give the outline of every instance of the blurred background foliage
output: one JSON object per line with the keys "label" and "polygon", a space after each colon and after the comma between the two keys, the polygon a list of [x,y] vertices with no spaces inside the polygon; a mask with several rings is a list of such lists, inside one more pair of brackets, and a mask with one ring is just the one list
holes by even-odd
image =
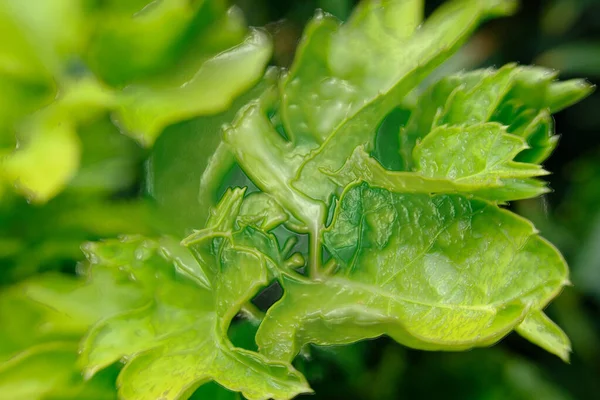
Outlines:
{"label": "blurred background foliage", "polygon": [[[561,138],[558,149],[546,163],[553,192],[541,198],[510,204],[514,210],[532,220],[544,236],[560,248],[571,267],[573,284],[549,306],[548,314],[570,335],[574,350],[570,366],[513,334],[494,347],[459,353],[434,353],[409,350],[383,338],[340,348],[309,348],[295,364],[309,379],[318,399],[403,399],[443,397],[450,399],[594,399],[600,392],[600,165],[600,90],[592,96],[555,116],[556,125]],[[153,149],[142,148],[133,139],[123,135],[106,119],[85,126],[79,134],[82,144],[81,164],[76,175],[59,195],[44,204],[32,204],[5,188],[0,204],[0,285],[5,286],[45,270],[58,270],[73,274],[81,257],[80,246],[83,241],[129,233],[156,234],[160,232],[181,232],[181,222],[198,220],[198,152],[203,148],[202,139],[235,113],[235,104],[233,110],[176,124],[166,129]],[[516,61],[523,64],[536,64],[561,70],[561,78],[585,77],[597,85],[600,80],[600,0],[524,0],[517,15],[485,24],[457,56],[441,67],[440,74]],[[304,25],[319,7],[343,19],[348,16],[356,2],[349,0],[236,0],[235,4],[241,9],[250,25],[266,27],[274,39],[273,65],[289,66]],[[232,331],[232,341],[252,348],[252,328],[239,323]],[[244,185],[248,181],[234,166],[226,182]],[[214,387],[207,384],[194,398],[209,396]],[[427,1],[427,11],[431,11],[443,1]],[[7,139],[0,134],[0,155]]]}

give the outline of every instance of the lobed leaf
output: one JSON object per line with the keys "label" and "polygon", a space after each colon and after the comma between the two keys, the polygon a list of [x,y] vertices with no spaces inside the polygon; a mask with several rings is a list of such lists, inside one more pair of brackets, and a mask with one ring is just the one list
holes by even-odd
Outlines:
{"label": "lobed leaf", "polygon": [[[139,399],[163,397],[170,399],[186,398],[199,386],[212,379],[229,389],[242,392],[247,398],[290,398],[297,394],[309,390],[303,378],[289,365],[269,361],[261,355],[234,348],[225,338],[229,323],[243,304],[268,282],[266,265],[251,251],[224,243],[210,259],[200,259],[200,269],[210,269],[210,288],[197,286],[194,282],[179,278],[173,272],[172,261],[157,253],[161,249],[150,241],[131,240],[131,252],[106,259],[103,255],[95,267],[117,267],[126,269],[147,294],[145,306],[120,313],[103,320],[92,328],[84,341],[81,362],[88,376],[122,358],[127,358],[127,364],[119,376],[119,391],[122,398]],[[109,243],[116,249],[123,249],[115,243]],[[97,245],[101,252],[104,245]]]}
{"label": "lobed leaf", "polygon": [[476,125],[451,128],[446,126],[434,129],[415,148],[413,152],[416,170],[426,176],[436,178],[445,178],[458,183],[464,183],[483,187],[501,180],[529,178],[547,174],[539,165],[512,161],[518,153],[527,148],[525,141],[521,138],[507,133],[505,128],[498,124],[492,123],[485,123]]}
{"label": "lobed leaf", "polygon": [[475,125],[493,121],[508,126],[507,132],[521,137],[527,141],[528,148],[521,151],[516,159],[536,165],[545,160],[557,143],[550,114],[579,101],[591,93],[591,86],[579,80],[555,82],[556,72],[539,67],[529,67],[510,64],[497,70],[491,69],[472,71],[458,74],[444,78],[430,87],[419,97],[418,106],[406,125],[400,132],[401,141],[400,152],[405,170],[415,169],[413,152],[417,143],[424,139],[437,127],[444,125],[456,126]]}
{"label": "lobed leaf", "polygon": [[[387,170],[361,148],[357,148],[341,169],[334,172],[327,172],[333,182],[343,187],[354,182],[366,182],[372,186],[384,188],[400,193],[459,193],[469,197],[473,196],[493,202],[503,202],[534,197],[547,192],[546,183],[529,177],[546,173],[542,169],[534,167],[520,168],[509,168],[503,171],[494,171],[486,166],[485,156],[492,155],[479,148],[474,149],[474,153],[461,153],[458,158],[446,157],[446,147],[435,148],[441,156],[440,162],[445,159],[449,164],[439,164],[447,169],[439,171],[437,162],[430,165],[431,170],[410,172],[404,171],[391,171]],[[449,170],[464,172],[473,168],[478,158],[481,168],[478,174],[467,176],[448,175]],[[442,135],[448,132],[448,128],[441,128]],[[509,165],[522,166],[518,163],[509,162]],[[488,139],[484,129],[482,138]]]}
{"label": "lobed leaf", "polygon": [[[482,20],[490,16],[506,14],[512,10],[511,2],[451,1],[440,7],[415,33],[405,40],[394,43],[397,51],[386,53],[385,62],[377,63],[383,70],[368,73],[386,78],[373,82],[365,81],[365,85],[369,85],[370,91],[351,102],[352,108],[342,114],[345,117],[334,125],[326,140],[317,150],[313,151],[302,165],[293,182],[294,187],[312,197],[326,202],[336,186],[320,171],[324,169],[335,170],[341,167],[346,159],[358,145],[372,144],[375,133],[374,127],[396,106],[400,100],[440,64],[454,53]],[[355,58],[365,59],[362,54],[370,51],[363,49],[358,51],[354,43],[352,50]],[[361,45],[378,48],[372,42],[367,40]],[[350,75],[358,73],[361,77],[360,72],[348,71]],[[354,65],[347,59],[344,64]],[[387,36],[385,42],[391,40]]]}
{"label": "lobed leaf", "polygon": [[[458,350],[493,344],[543,308],[567,282],[567,267],[562,257],[554,247],[538,236],[530,223],[511,213],[484,202],[457,195],[435,195],[396,193],[362,184],[350,186],[344,193],[331,225],[323,234],[324,243],[338,265],[336,272],[322,282],[293,281],[287,284],[285,296],[269,310],[257,334],[257,342],[262,353],[274,359],[291,360],[305,343],[313,343],[322,345],[343,344],[387,334],[397,341],[410,347],[428,350]],[[565,354],[559,340],[546,340],[543,345],[560,354]]]}
{"label": "lobed leaf", "polygon": [[258,187],[272,195],[293,214],[295,225],[302,231],[315,231],[315,221],[323,218],[325,205],[337,188],[325,171],[339,169],[357,146],[372,144],[375,134],[375,127],[400,101],[411,90],[436,67],[453,54],[481,21],[489,17],[510,13],[514,7],[513,1],[483,1],[455,0],[443,5],[421,27],[422,2],[396,0],[383,2],[367,1],[343,25],[327,14],[318,14],[308,26],[289,74],[283,78],[278,93],[273,90],[241,110],[232,125],[226,129],[225,138],[240,165]]}

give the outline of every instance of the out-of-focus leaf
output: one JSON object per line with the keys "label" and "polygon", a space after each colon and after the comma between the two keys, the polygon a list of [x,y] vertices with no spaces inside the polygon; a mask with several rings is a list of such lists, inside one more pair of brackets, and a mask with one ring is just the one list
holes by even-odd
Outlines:
{"label": "out-of-focus leaf", "polygon": [[100,3],[95,13],[96,25],[86,52],[86,60],[94,71],[109,83],[119,85],[157,73],[174,64],[185,50],[184,42],[226,11],[225,2],[220,0],[193,1],[185,0],[167,0],[156,2],[145,0],[124,1],[109,1]]}
{"label": "out-of-focus leaf", "polygon": [[4,176],[31,200],[37,202],[46,202],[64,188],[77,171],[81,151],[80,144],[76,131],[78,125],[95,117],[105,108],[110,106],[114,100],[112,93],[105,87],[92,79],[83,79],[71,83],[64,87],[64,91],[56,101],[31,116],[22,123],[22,131],[19,135],[19,144],[17,149],[3,160],[0,160]]}
{"label": "out-of-focus leaf", "polygon": [[117,398],[114,382],[115,375],[113,371],[109,371],[89,381],[84,381],[75,365],[77,357],[77,344],[73,342],[58,342],[34,347],[7,362],[0,364],[0,390],[4,397],[16,400],[45,400],[49,399],[74,400],[80,399],[99,400],[112,400]]}
{"label": "out-of-focus leaf", "polygon": [[542,65],[547,67],[556,69],[571,75],[579,75],[591,77],[596,77],[600,75],[600,43],[590,42],[581,43],[575,42],[551,49],[538,56],[536,60],[536,64]]}
{"label": "out-of-focus leaf", "polygon": [[14,79],[47,84],[52,86],[52,80],[65,72],[65,62],[82,50],[88,36],[90,27],[86,22],[84,1],[78,0],[70,0],[38,1],[33,8],[31,3],[17,0],[5,0],[0,6],[0,20],[1,32],[4,39],[0,45],[0,75],[9,76]]}
{"label": "out-of-focus leaf", "polygon": [[[14,186],[31,200],[41,203],[55,196],[67,185],[78,169],[81,155],[80,128],[85,129],[106,113],[112,112],[114,121],[123,131],[143,144],[151,145],[167,125],[202,115],[213,115],[226,111],[237,97],[253,86],[261,77],[271,54],[271,41],[265,31],[247,29],[244,19],[234,7],[228,11],[224,0],[195,1],[181,0],[117,2],[89,2],[81,0],[61,0],[43,3],[31,9],[22,2],[10,0],[0,6],[0,25],[6,39],[0,47],[0,80],[5,88],[0,116],[0,190],[9,185]],[[94,73],[114,87],[106,87],[96,81]],[[18,141],[14,142],[15,130]]]}
{"label": "out-of-focus leaf", "polygon": [[172,123],[200,115],[216,114],[229,108],[235,98],[253,86],[260,78],[271,55],[271,40],[265,32],[258,30],[252,30],[248,37],[240,44],[203,61],[189,79],[177,85],[166,86],[160,82],[151,82],[149,86],[133,85],[124,90],[116,118],[117,124],[143,144],[152,144],[163,128]]}
{"label": "out-of-focus leaf", "polygon": [[149,192],[159,204],[161,213],[169,217],[172,221],[177,233],[182,233],[187,229],[200,228],[205,224],[210,208],[216,205],[220,188],[234,166],[235,158],[222,139],[221,126],[233,120],[238,109],[253,99],[259,97],[266,88],[273,84],[278,76],[278,71],[272,68],[255,87],[234,101],[230,109],[217,115],[201,117],[169,127],[160,137],[153,148],[147,171],[147,186]]}
{"label": "out-of-focus leaf", "polygon": [[81,126],[78,133],[81,144],[81,159],[78,172],[69,183],[67,190],[78,193],[109,193],[128,189],[135,185],[140,178],[142,161],[145,155],[144,150],[132,139],[119,133],[118,129],[106,117],[88,124]]}

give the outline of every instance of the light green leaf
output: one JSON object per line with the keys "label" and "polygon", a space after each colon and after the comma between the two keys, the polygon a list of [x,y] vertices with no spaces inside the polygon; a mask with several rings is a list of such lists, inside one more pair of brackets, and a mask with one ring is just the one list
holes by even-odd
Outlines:
{"label": "light green leaf", "polygon": [[495,123],[486,123],[469,126],[449,127],[445,126],[434,129],[416,146],[413,152],[416,170],[426,176],[434,178],[444,178],[459,183],[471,184],[475,186],[495,185],[498,180],[507,179],[529,178],[548,174],[539,165],[515,162],[514,157],[520,152],[528,147],[524,139],[508,133],[502,125]]}
{"label": "light green leaf", "polygon": [[274,198],[267,194],[262,192],[258,193],[251,193],[245,200],[242,205],[238,219],[239,223],[245,225],[253,225],[265,231],[268,231],[287,221],[289,217],[283,208],[276,202]]}
{"label": "light green leaf", "polygon": [[21,143],[13,153],[0,160],[2,175],[28,197],[32,201],[45,202],[64,188],[77,171],[80,154],[80,141],[76,132],[77,126],[96,117],[114,102],[114,97],[110,90],[91,78],[85,78],[80,80],[65,83],[61,96],[53,103],[33,114],[23,122],[18,137]]}
{"label": "light green leaf", "polygon": [[[267,232],[267,228],[272,229],[286,220],[288,216],[281,207],[273,198],[264,193],[254,193],[244,198],[245,189],[230,189],[226,192],[217,206],[211,212],[205,227],[200,230],[196,230],[181,242],[184,246],[192,246],[195,253],[202,259],[209,259],[214,257],[214,249],[208,245],[215,239],[225,240],[235,247],[251,253],[276,276],[304,262],[296,255],[282,253],[276,235]],[[204,266],[210,280],[215,280],[219,274],[216,268],[217,262]]]}
{"label": "light green leaf", "polygon": [[[231,148],[239,164],[257,186],[275,197],[280,204],[292,213],[294,221],[288,221],[302,232],[316,232],[315,224],[323,219],[325,206],[337,187],[326,173],[340,168],[357,146],[373,142],[377,125],[399,101],[437,66],[450,56],[470,34],[483,18],[509,13],[515,3],[511,1],[487,2],[458,0],[445,4],[422,26],[416,29],[421,17],[421,2],[396,0],[383,3],[367,2],[357,10],[346,24],[342,25],[330,15],[318,15],[308,27],[289,75],[283,79],[279,92],[265,93],[262,99],[243,108],[225,134],[225,141]],[[366,57],[365,54],[376,54],[382,57]]]}
{"label": "light green leaf", "polygon": [[541,311],[537,311],[529,314],[521,324],[515,329],[519,334],[531,342],[560,357],[563,361],[568,362],[571,349],[571,344],[569,339],[563,331]]}
{"label": "light green leaf", "polygon": [[20,81],[35,82],[53,87],[53,79],[64,73],[65,61],[82,50],[89,35],[90,25],[86,23],[84,2],[80,0],[54,0],[50,2],[37,2],[34,8],[30,3],[17,0],[5,0],[0,5],[0,32],[4,39],[0,45],[0,75],[4,75]]}
{"label": "light green leaf", "polygon": [[54,399],[75,400],[79,399],[110,400],[116,399],[117,395],[114,385],[114,375],[110,372],[87,382],[84,381],[75,366],[75,361],[77,357],[77,344],[73,342],[57,342],[34,347],[5,363],[0,363],[0,391],[3,397],[15,400],[35,400]]}
{"label": "light green leaf", "polygon": [[405,39],[410,36],[421,22],[423,10],[423,0],[399,1],[395,0],[381,1],[368,0],[360,3],[346,24],[342,25],[335,17],[325,14],[318,14],[307,27],[289,74],[282,83],[282,118],[288,135],[292,140],[313,142],[319,144],[326,140],[339,123],[346,119],[348,113],[354,114],[364,99],[371,98],[382,88],[387,88],[404,54],[397,51],[404,45]]}
{"label": "light green leaf", "polygon": [[237,161],[252,180],[258,187],[272,196],[284,207],[289,211],[300,231],[308,231],[311,225],[321,220],[324,213],[324,204],[313,200],[293,188],[290,183],[302,159],[300,155],[283,139],[273,126],[267,115],[267,111],[263,103],[269,103],[272,92],[266,92],[261,100],[254,101],[241,109],[233,123],[225,129],[224,140],[236,157]]}
{"label": "light green leaf", "polygon": [[309,282],[298,279],[287,282],[284,297],[269,310],[257,334],[257,342],[262,353],[274,359],[291,360],[305,343],[314,343],[324,345],[349,343],[386,334],[404,345],[424,350],[458,350],[493,344],[519,325],[529,313],[541,310],[567,283],[567,266],[557,250],[537,235],[532,225],[524,219],[490,204],[457,195],[428,195],[395,193],[362,185],[349,187],[343,195],[331,225],[323,235],[324,243],[339,266],[334,274],[320,282]]}
{"label": "light green leaf", "polygon": [[502,105],[496,112],[493,119],[506,125],[508,132],[526,139],[528,144],[529,148],[524,150],[516,156],[516,161],[526,162],[534,164],[543,162],[549,156],[556,146],[558,141],[558,136],[554,134],[554,122],[549,110],[543,109],[538,111],[532,108],[528,108],[513,101],[509,101]]}
{"label": "light green leaf", "polygon": [[[180,234],[189,229],[202,227],[206,222],[210,208],[216,206],[220,188],[235,163],[235,159],[227,144],[222,141],[221,129],[223,125],[232,121],[239,109],[252,100],[259,97],[264,91],[276,82],[279,72],[275,69],[269,69],[261,81],[249,91],[236,99],[228,111],[212,116],[202,116],[187,122],[168,127],[158,139],[153,148],[148,168],[147,183],[149,192],[159,204],[161,212],[169,217],[175,227],[175,231]],[[174,159],[173,154],[178,154]]]}
{"label": "light green leaf", "polygon": [[[226,111],[237,97],[253,86],[260,78],[271,55],[272,42],[265,31],[248,30],[245,21],[236,8],[227,9],[226,1],[218,0],[194,1],[182,0],[115,2],[90,3],[80,0],[61,0],[46,2],[33,10],[17,1],[10,0],[0,5],[0,23],[3,36],[12,38],[0,44],[0,80],[7,89],[0,117],[0,186],[12,185],[34,202],[44,202],[53,197],[65,187],[78,169],[81,150],[78,128],[110,111],[121,130],[144,144],[152,144],[167,125],[202,115],[213,115]],[[225,171],[233,162],[232,155],[223,150],[224,156]],[[112,85],[110,89],[99,84],[93,73]],[[17,129],[18,146],[13,140]]]}
{"label": "light green leaf", "polygon": [[[447,169],[438,170],[434,168],[437,164],[430,165],[430,170],[412,172],[387,170],[359,146],[339,171],[327,172],[331,180],[342,187],[354,182],[366,182],[372,186],[384,188],[401,193],[458,193],[471,197],[475,196],[493,202],[504,202],[512,200],[524,199],[538,196],[548,191],[545,182],[527,177],[541,174],[545,172],[537,167],[508,169],[497,174],[492,171],[484,172],[488,170],[481,158],[487,155],[494,157],[495,153],[487,153],[480,148],[474,149],[474,154],[460,154],[458,160],[465,162],[453,164],[454,158],[442,156],[450,165],[444,164]],[[483,167],[481,175],[461,176],[447,174],[452,169],[455,173],[459,170],[463,172],[476,169],[474,161],[478,156],[482,162],[478,168]],[[438,128],[442,135],[454,132],[448,128]],[[444,155],[447,149],[434,147],[432,151],[437,151]],[[512,161],[509,165],[514,164],[521,165]],[[484,134],[481,139],[488,139]],[[489,146],[482,149],[491,149]]]}
{"label": "light green leaf", "polygon": [[74,175],[79,165],[80,149],[80,142],[73,125],[67,121],[57,120],[44,121],[42,120],[31,126],[26,143],[12,154],[0,161],[3,170],[2,175],[30,200],[37,202],[44,202],[53,197],[63,189]]}
{"label": "light green leaf", "polygon": [[[127,242],[127,253],[118,241],[95,245],[92,257],[98,257],[94,268],[119,268],[130,274],[146,294],[146,305],[105,319],[93,327],[84,342],[81,363],[88,376],[122,358],[127,358],[126,366],[119,376],[120,396],[127,399],[142,399],[163,397],[167,399],[187,398],[198,386],[212,379],[229,389],[242,392],[249,399],[290,398],[309,389],[303,377],[287,364],[268,361],[265,357],[253,352],[234,348],[225,336],[230,322],[243,304],[251,299],[261,287],[268,283],[268,272],[264,261],[257,255],[258,251],[236,246],[227,240],[217,240],[204,243],[206,248],[202,255],[209,255],[213,246],[217,246],[211,258],[200,258],[200,269],[210,269],[211,288],[202,287],[175,274],[172,262],[158,254],[159,246],[150,240],[134,239]],[[235,204],[237,196],[228,196],[234,198],[229,204]]]}
{"label": "light green leaf", "polygon": [[[302,165],[293,182],[294,187],[313,198],[326,201],[335,189],[335,185],[322,173],[323,169],[335,170],[340,168],[351,153],[357,146],[372,142],[375,135],[375,128],[400,100],[435,68],[454,53],[477,26],[481,20],[494,15],[502,15],[513,10],[514,2],[451,1],[443,5],[410,37],[400,36],[396,42],[390,42],[389,36],[382,42],[394,45],[396,50],[392,52],[387,51],[384,58],[373,61],[372,68],[367,68],[358,61],[350,60],[329,60],[334,65],[339,65],[340,71],[333,70],[335,79],[352,82],[352,78],[364,79],[364,85],[369,88],[369,92],[360,92],[349,83],[344,83],[347,91],[354,94],[351,101],[336,102],[336,107],[341,108],[341,119],[333,123],[324,143],[308,157]],[[365,37],[359,42],[360,48],[353,41],[352,50],[343,54],[354,54],[354,59],[367,60],[363,55],[370,52],[369,48],[377,48],[386,51],[368,39],[367,31],[358,30],[354,32],[351,26],[347,28],[351,32],[355,42],[357,37]],[[345,70],[347,64],[357,69]],[[305,101],[314,102],[309,96]]]}
{"label": "light green leaf", "polygon": [[235,98],[249,89],[262,77],[265,67],[271,56],[271,41],[267,33],[259,30],[252,30],[243,42],[238,45],[202,61],[182,83],[153,81],[146,85],[133,85],[126,88],[121,95],[120,105],[115,118],[118,125],[143,144],[152,144],[163,128],[172,123],[200,115],[210,115],[225,111],[232,103]]}
{"label": "light green leaf", "polygon": [[412,153],[417,143],[425,138],[436,127],[447,124],[451,126],[474,125],[491,121],[498,122],[508,126],[508,132],[526,138],[529,149],[523,150],[516,158],[520,161],[536,164],[544,161],[555,147],[558,138],[554,134],[550,114],[581,100],[591,92],[591,87],[582,81],[573,81],[555,82],[556,72],[544,68],[520,66],[509,64],[498,70],[489,69],[457,74],[444,78],[427,89],[419,98],[417,107],[406,125],[400,132],[400,151],[404,170],[411,170],[415,168]]}

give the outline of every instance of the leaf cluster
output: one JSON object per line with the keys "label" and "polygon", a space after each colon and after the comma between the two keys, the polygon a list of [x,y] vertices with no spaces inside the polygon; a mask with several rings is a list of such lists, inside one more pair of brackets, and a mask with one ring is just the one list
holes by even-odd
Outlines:
{"label": "leaf cluster", "polygon": [[[512,331],[567,361],[570,350],[569,338],[542,311],[569,281],[567,264],[556,248],[539,235],[533,224],[503,207],[509,201],[537,197],[548,190],[540,177],[548,173],[540,166],[557,144],[551,114],[584,98],[591,90],[583,80],[557,81],[554,71],[514,65],[454,74],[429,85],[422,82],[458,49],[482,21],[514,12],[514,1],[453,0],[445,3],[423,23],[423,2],[416,0],[363,1],[345,23],[319,12],[307,26],[290,71],[269,68],[258,84],[236,100],[231,110],[200,122],[225,126],[206,141],[195,189],[203,211],[175,210],[191,218],[175,225],[195,224],[187,236],[131,236],[87,244],[78,279],[54,273],[28,280],[0,294],[0,315],[4,321],[17,307],[24,317],[5,326],[0,335],[0,388],[14,398],[114,398],[111,381],[117,373],[118,396],[125,399],[166,399],[236,397],[236,392],[250,399],[288,399],[311,390],[305,378],[291,363],[309,345],[343,345],[384,335],[408,347],[425,350],[462,350],[492,345]],[[237,48],[206,57],[189,82],[165,89],[164,81],[124,86],[121,91],[99,90],[97,98],[115,105],[115,121],[143,142],[152,141],[164,126],[187,116],[221,111],[261,73],[270,51],[260,31],[253,31]],[[149,76],[183,54],[170,45],[193,25],[208,42],[227,34],[223,20],[215,17],[218,30],[210,31],[205,19],[192,20],[188,7],[211,8],[220,2],[165,1],[153,6],[140,24],[121,24],[126,5],[115,5],[91,45],[88,64],[111,85],[121,86],[138,74]],[[379,127],[386,117],[400,107],[408,112],[394,138],[382,137]],[[252,302],[272,283],[280,286],[284,295],[263,313]],[[114,68],[103,54],[121,51],[125,60],[134,44],[159,65],[139,57],[130,59],[123,68]],[[245,348],[234,345],[235,330],[248,325],[257,326],[255,341]],[[177,197],[164,189],[172,187],[158,178],[152,192],[159,202]],[[137,29],[152,29],[163,26],[162,40],[146,42]],[[221,189],[233,166],[241,171],[243,184]],[[82,104],[66,96],[47,107],[63,111]],[[21,336],[24,323],[34,328]],[[231,324],[239,314],[246,322]],[[32,379],[29,371],[45,371]]]}

